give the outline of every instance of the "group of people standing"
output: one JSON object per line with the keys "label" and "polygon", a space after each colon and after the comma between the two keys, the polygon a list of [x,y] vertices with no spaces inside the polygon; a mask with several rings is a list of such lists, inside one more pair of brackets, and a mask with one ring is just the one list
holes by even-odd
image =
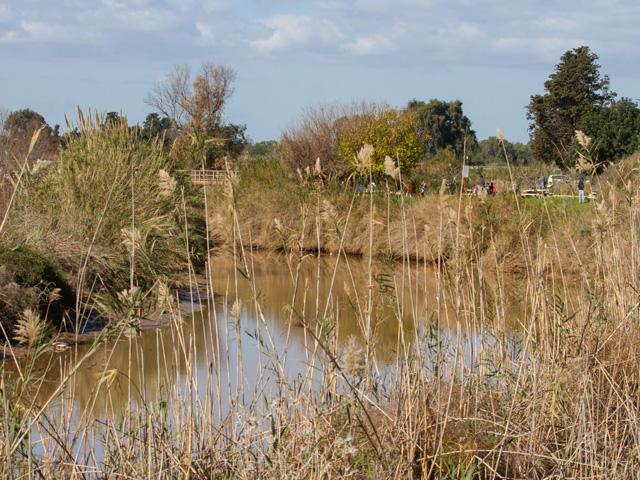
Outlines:
{"label": "group of people standing", "polygon": [[477,180],[476,184],[472,189],[474,194],[476,194],[483,189],[486,190],[486,193],[491,195],[497,193],[497,189],[493,182],[485,183],[484,176],[480,175]]}

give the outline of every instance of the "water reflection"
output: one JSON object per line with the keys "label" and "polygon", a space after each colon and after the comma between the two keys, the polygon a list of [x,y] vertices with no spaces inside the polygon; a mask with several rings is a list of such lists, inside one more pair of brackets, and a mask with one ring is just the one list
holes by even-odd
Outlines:
{"label": "water reflection", "polygon": [[[313,377],[318,356],[314,354],[318,348],[308,330],[299,325],[306,323],[315,331],[316,319],[332,332],[330,337],[341,346],[351,335],[361,339],[370,322],[375,342],[375,355],[381,365],[428,328],[428,320],[439,312],[441,329],[456,325],[456,317],[451,302],[446,301],[446,292],[438,290],[437,274],[430,265],[419,264],[392,268],[376,263],[370,279],[368,262],[364,260],[308,256],[300,264],[285,255],[253,255],[247,262],[248,270],[230,256],[216,257],[211,264],[212,277],[207,280],[215,293],[213,305],[162,328],[143,331],[140,335],[103,346],[84,363],[65,392],[63,403],[75,405],[76,418],[95,418],[125,410],[128,406],[147,405],[171,398],[184,398],[185,391],[195,396],[215,418],[222,418],[232,402],[255,404],[285,377],[291,382]],[[58,357],[58,367],[51,370],[50,381],[43,394],[50,394],[75,364],[88,350],[89,346],[79,346],[76,351]]]}

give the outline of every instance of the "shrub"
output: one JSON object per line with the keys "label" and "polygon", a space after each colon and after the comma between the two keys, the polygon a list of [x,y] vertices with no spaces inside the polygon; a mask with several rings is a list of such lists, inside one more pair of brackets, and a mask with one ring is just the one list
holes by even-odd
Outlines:
{"label": "shrub", "polygon": [[74,293],[68,282],[53,261],[32,248],[23,245],[12,248],[7,245],[0,245],[0,263],[2,271],[0,275],[0,316],[2,324],[10,338],[16,320],[28,308],[36,309],[40,312],[41,316],[57,327],[61,325],[64,312],[74,306]]}

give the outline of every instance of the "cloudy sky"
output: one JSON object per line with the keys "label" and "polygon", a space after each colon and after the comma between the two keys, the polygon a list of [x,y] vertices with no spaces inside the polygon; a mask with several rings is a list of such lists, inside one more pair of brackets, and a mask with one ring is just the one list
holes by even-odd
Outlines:
{"label": "cloudy sky", "polygon": [[103,112],[122,111],[131,123],[142,122],[151,109],[143,101],[151,89],[177,64],[188,64],[196,71],[203,62],[219,63],[236,70],[235,92],[225,112],[227,122],[247,125],[248,136],[256,142],[279,138],[280,132],[296,121],[303,109],[334,101],[368,100],[404,107],[409,100],[460,100],[480,140],[495,134],[498,126],[508,140],[528,142],[525,108],[532,94],[543,93],[543,85],[565,51],[587,44],[599,57],[601,73],[610,75],[613,92],[637,100],[640,71],[640,1],[631,0],[233,0],[0,0],[0,107],[7,111],[29,108],[42,114],[50,125],[64,125],[64,115],[75,119],[78,106]]}

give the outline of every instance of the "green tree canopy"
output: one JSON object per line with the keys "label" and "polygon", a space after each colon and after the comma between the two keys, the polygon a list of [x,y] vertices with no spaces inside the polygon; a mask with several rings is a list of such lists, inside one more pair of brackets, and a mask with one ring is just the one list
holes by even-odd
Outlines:
{"label": "green tree canopy", "polygon": [[159,114],[154,112],[147,115],[142,126],[142,137],[147,140],[164,135],[165,137],[165,143],[170,140],[171,120],[165,116],[161,117]]}
{"label": "green tree canopy", "polygon": [[594,108],[606,106],[615,97],[615,93],[609,91],[609,79],[607,75],[601,77],[599,71],[600,66],[596,62],[599,57],[586,46],[581,47],[565,52],[556,68],[544,85],[545,95],[531,95],[531,101],[527,107],[527,118],[530,122],[531,147],[536,158],[546,163],[555,163],[560,166],[565,165],[573,155],[572,146],[576,129],[584,116],[593,112]]}
{"label": "green tree canopy", "polygon": [[463,114],[462,102],[458,100],[447,102],[433,99],[428,103],[414,99],[408,103],[408,110],[415,112],[417,124],[417,132],[419,136],[425,143],[425,154],[429,157],[434,156],[439,150],[450,148],[458,155],[462,155],[466,144],[467,151],[473,150],[477,143],[476,134],[471,128],[471,121]]}
{"label": "green tree canopy", "polygon": [[[490,137],[479,142],[477,148],[471,156],[471,164],[478,164],[487,165],[494,164],[504,164],[506,161],[504,151],[499,138],[491,135]],[[506,151],[510,162],[515,165],[519,164],[521,165],[526,164],[533,160],[533,155],[529,146],[519,142],[513,143],[506,140],[504,142]]]}
{"label": "green tree canopy", "polygon": [[618,101],[614,101],[608,106],[600,106],[582,117],[578,127],[587,135],[592,138],[593,146],[591,153],[598,162],[611,163],[634,153],[640,149],[640,110],[637,103],[628,98],[623,98]]}

